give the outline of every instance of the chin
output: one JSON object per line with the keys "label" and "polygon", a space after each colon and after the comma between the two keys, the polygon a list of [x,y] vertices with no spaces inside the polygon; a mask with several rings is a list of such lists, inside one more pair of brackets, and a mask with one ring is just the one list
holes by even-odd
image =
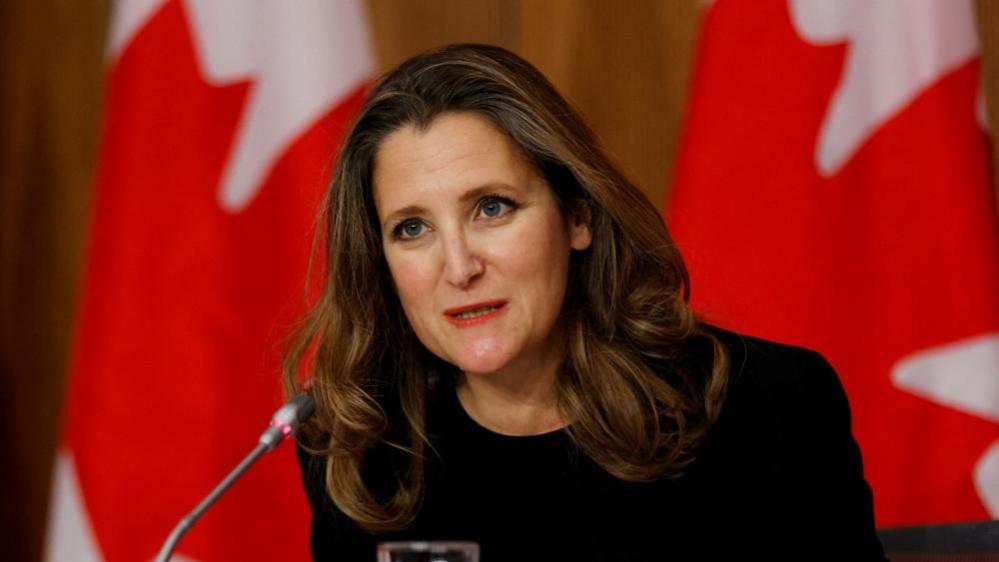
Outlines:
{"label": "chin", "polygon": [[464,354],[455,358],[454,364],[464,372],[468,373],[483,374],[488,374],[500,371],[510,364],[511,354],[493,351],[488,353],[478,354]]}
{"label": "chin", "polygon": [[456,365],[462,372],[467,373],[487,375],[500,371],[507,365],[507,361],[487,361],[477,360],[475,361],[465,361],[457,363]]}

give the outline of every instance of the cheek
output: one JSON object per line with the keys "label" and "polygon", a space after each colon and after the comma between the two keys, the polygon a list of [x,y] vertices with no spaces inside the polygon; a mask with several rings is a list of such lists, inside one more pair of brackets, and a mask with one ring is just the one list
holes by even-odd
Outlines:
{"label": "cheek", "polygon": [[516,232],[503,244],[499,246],[506,249],[502,256],[497,256],[497,263],[505,264],[505,269],[508,275],[515,279],[534,281],[526,285],[533,292],[541,293],[548,296],[556,296],[563,292],[567,274],[570,249],[567,238],[555,228],[544,225],[544,228],[523,229]]}
{"label": "cheek", "polygon": [[522,230],[498,247],[505,248],[503,255],[496,255],[494,261],[504,273],[504,277],[513,281],[538,318],[548,317],[561,309],[569,268],[569,255],[570,251],[568,239],[554,228],[537,228]]}
{"label": "cheek", "polygon": [[404,309],[412,322],[416,306],[429,303],[426,296],[433,283],[433,276],[425,260],[416,259],[410,256],[388,254],[387,260],[395,285],[396,290]]}

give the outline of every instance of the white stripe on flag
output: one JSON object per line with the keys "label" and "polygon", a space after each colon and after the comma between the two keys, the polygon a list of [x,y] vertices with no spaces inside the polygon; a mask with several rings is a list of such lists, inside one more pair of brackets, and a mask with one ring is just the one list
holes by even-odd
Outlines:
{"label": "white stripe on flag", "polygon": [[49,509],[49,523],[43,560],[47,562],[98,562],[102,560],[84,505],[76,470],[72,455],[69,451],[62,449],[57,453],[54,470]]}

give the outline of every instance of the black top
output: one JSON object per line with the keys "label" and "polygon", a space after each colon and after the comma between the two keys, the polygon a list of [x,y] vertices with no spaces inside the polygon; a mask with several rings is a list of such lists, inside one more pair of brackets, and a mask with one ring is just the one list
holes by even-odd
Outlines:
{"label": "black top", "polygon": [[[835,372],[818,353],[718,330],[730,352],[732,374],[727,401],[706,449],[681,480],[641,484],[617,480],[579,452],[564,431],[517,437],[501,435],[481,427],[465,413],[452,390],[442,393],[427,419],[440,458],[429,455],[424,501],[413,524],[405,530],[375,535],[360,529],[339,511],[325,493],[324,460],[299,451],[305,485],[313,511],[312,552],[315,561],[373,561],[376,543],[387,540],[471,540],[481,544],[483,562],[602,561],[613,562],[712,559],[727,555],[739,560],[754,555],[767,559],[885,560],[874,529],[871,491],[863,477],[860,451],[851,434],[848,402]],[[368,476],[375,487],[389,483],[374,466]]]}

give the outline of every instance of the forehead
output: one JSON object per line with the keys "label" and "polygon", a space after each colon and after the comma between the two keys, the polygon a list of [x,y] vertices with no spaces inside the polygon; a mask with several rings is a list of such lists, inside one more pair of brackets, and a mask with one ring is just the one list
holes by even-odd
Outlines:
{"label": "forehead", "polygon": [[375,198],[380,213],[390,212],[396,199],[421,196],[446,197],[454,192],[473,189],[492,183],[504,183],[514,185],[527,185],[537,174],[515,143],[484,116],[470,112],[444,114],[433,120],[427,128],[421,130],[412,125],[405,126],[388,135],[381,143],[375,157],[373,175]]}

